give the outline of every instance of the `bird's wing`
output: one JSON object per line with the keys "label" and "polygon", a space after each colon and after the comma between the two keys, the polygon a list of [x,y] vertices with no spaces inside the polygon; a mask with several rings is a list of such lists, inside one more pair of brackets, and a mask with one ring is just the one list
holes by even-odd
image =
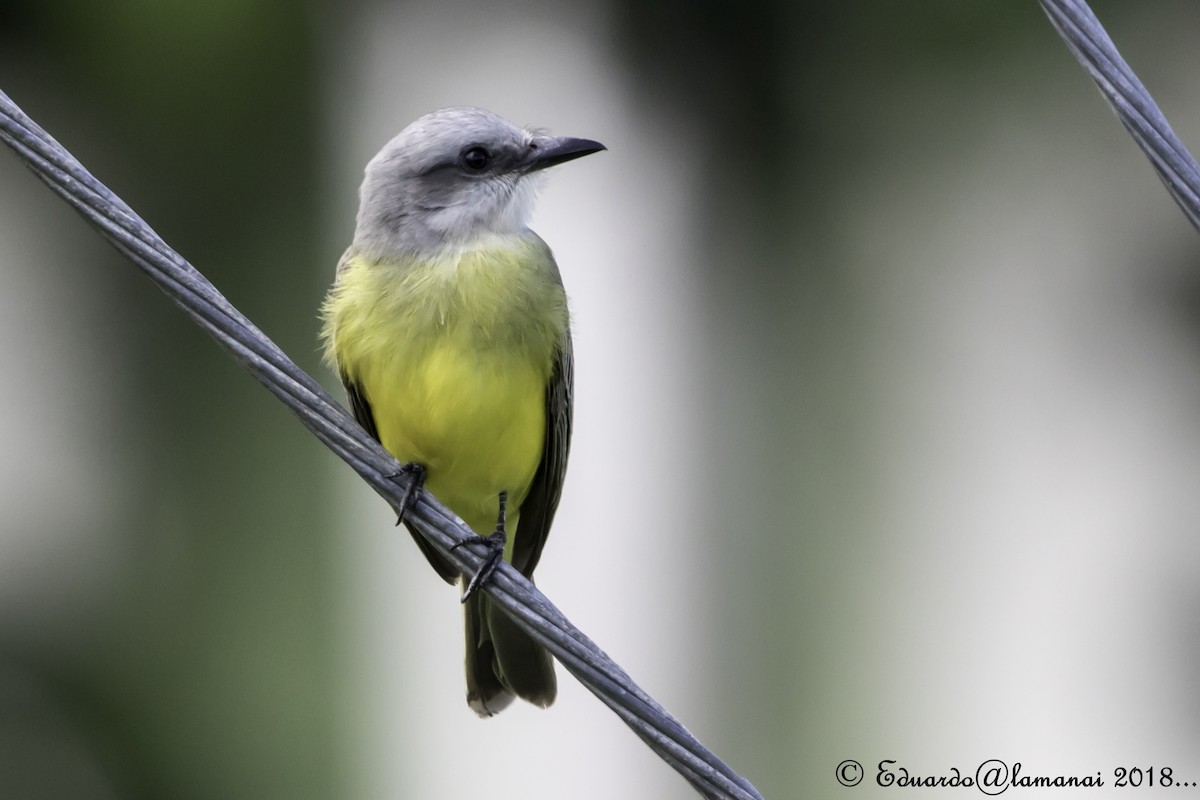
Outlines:
{"label": "bird's wing", "polygon": [[521,506],[519,524],[513,548],[512,564],[524,575],[531,576],[538,562],[559,502],[568,458],[572,422],[573,378],[573,355],[570,334],[567,330],[546,390],[546,433],[542,458],[526,498]]}

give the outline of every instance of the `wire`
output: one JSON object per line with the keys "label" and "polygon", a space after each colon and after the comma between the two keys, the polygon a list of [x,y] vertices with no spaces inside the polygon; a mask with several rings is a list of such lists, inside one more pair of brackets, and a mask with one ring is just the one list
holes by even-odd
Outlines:
{"label": "wire", "polygon": [[1068,47],[1094,80],[1122,123],[1146,155],[1170,193],[1194,227],[1200,230],[1200,167],[1176,135],[1152,97],[1120,54],[1095,15],[1083,0],[1039,0],[1041,6]]}
{"label": "wire", "polygon": [[[0,91],[0,137],[56,193],[72,206],[122,253],[145,272],[190,318],[207,331],[313,432],[397,511],[409,485],[397,462],[351,418],[314,379],[294,364],[282,351],[219,293],[200,272],[173,250],[120,199],[92,175],[4,94]],[[759,792],[690,734],[516,570],[504,562],[482,588],[559,661],[705,797],[762,800]],[[482,561],[467,548],[450,549],[475,534],[429,493],[421,489],[405,515],[432,544],[463,571],[472,574]]]}

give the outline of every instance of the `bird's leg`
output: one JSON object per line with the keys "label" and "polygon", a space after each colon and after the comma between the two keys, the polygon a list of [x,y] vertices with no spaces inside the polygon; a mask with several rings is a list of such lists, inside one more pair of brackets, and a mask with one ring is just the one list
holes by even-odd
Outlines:
{"label": "bird's leg", "polygon": [[472,537],[461,541],[452,546],[451,550],[456,549],[460,546],[480,542],[487,546],[488,552],[479,569],[469,582],[460,601],[465,603],[470,596],[492,576],[502,559],[507,540],[506,529],[506,517],[507,491],[501,491],[499,495],[499,508],[496,529],[487,537]]}
{"label": "bird's leg", "polygon": [[402,466],[399,472],[388,477],[393,480],[402,478],[406,479],[404,494],[401,500],[396,526],[400,526],[416,499],[417,492],[423,487],[426,477],[426,470],[424,466],[413,461]]}

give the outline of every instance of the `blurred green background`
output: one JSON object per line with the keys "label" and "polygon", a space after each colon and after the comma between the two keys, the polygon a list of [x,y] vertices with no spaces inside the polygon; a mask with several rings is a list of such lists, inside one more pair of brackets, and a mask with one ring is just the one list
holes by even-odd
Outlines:
{"label": "blurred green background", "polygon": [[[145,218],[303,367],[334,385],[318,356],[316,309],[351,232],[362,165],[402,126],[439,105],[480,104],[517,122],[605,141],[610,152],[554,171],[533,225],[556,251],[574,306],[578,364],[577,435],[561,513],[538,575],[542,590],[702,739],[771,798],[878,796],[873,764],[891,758],[917,776],[968,772],[990,757],[1023,762],[1027,774],[1103,775],[1112,793],[1114,767],[1174,767],[1176,780],[1200,780],[1200,590],[1200,248],[1191,229],[1032,0],[917,3],[451,0],[437,4],[9,0],[0,7],[0,87]],[[9,154],[0,157],[0,798],[686,798],[693,792],[567,675],[552,711],[520,707],[483,723],[463,703],[459,608],[376,497]],[[1200,5],[1184,0],[1092,4],[1186,142],[1200,143]],[[840,788],[833,769],[847,757],[868,765],[863,786]]]}

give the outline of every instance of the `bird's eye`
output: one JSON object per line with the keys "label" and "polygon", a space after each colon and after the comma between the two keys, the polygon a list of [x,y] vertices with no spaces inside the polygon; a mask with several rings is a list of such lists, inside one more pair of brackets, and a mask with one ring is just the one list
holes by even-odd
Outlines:
{"label": "bird's eye", "polygon": [[488,150],[481,146],[471,146],[462,152],[461,157],[464,166],[473,171],[480,171],[486,168],[490,164],[492,157]]}

